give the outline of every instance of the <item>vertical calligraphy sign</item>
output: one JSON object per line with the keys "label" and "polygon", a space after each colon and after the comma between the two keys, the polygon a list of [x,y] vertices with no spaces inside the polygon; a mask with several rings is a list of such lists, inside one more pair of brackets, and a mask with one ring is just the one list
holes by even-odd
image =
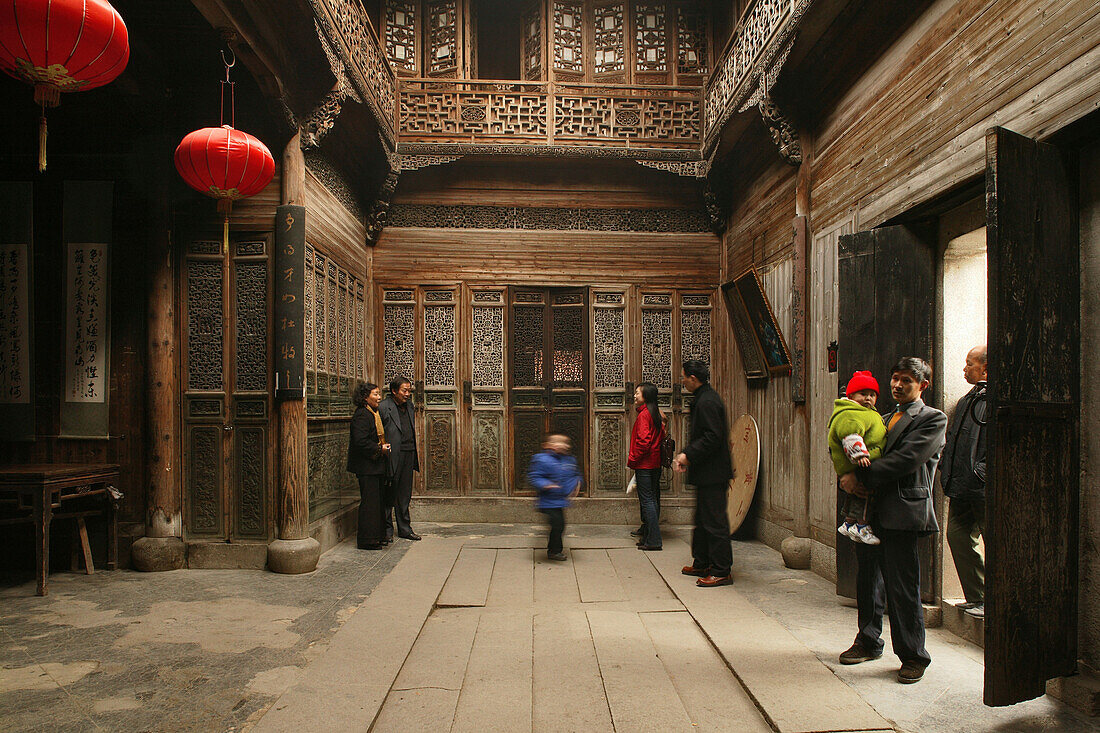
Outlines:
{"label": "vertical calligraphy sign", "polygon": [[33,367],[32,239],[33,219],[33,186],[29,183],[0,182],[0,440],[35,440],[35,417]]}
{"label": "vertical calligraphy sign", "polygon": [[801,404],[806,402],[806,379],[807,309],[809,304],[807,294],[808,258],[808,246],[809,242],[808,221],[807,216],[796,216],[793,223],[792,299],[791,362],[791,398],[793,402]]}
{"label": "vertical calligraphy sign", "polygon": [[109,182],[85,181],[66,181],[63,189],[64,293],[65,321],[60,420],[60,434],[65,437],[106,439],[109,435],[109,407],[111,320],[110,298],[111,286],[110,256],[113,233],[113,184]]}
{"label": "vertical calligraphy sign", "polygon": [[102,244],[68,243],[66,262],[66,307],[65,378],[63,394],[65,402],[102,403],[106,398],[106,379],[108,292],[108,245]]}
{"label": "vertical calligraphy sign", "polygon": [[277,208],[275,232],[275,287],[274,291],[275,341],[275,397],[282,400],[304,400],[305,350],[304,306],[305,302],[305,208],[301,206],[284,205]]}

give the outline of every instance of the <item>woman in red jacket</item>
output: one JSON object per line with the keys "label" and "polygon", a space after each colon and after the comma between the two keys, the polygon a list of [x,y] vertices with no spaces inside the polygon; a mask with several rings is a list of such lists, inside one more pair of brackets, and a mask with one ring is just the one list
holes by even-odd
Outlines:
{"label": "woman in red jacket", "polygon": [[637,415],[633,425],[627,466],[635,470],[635,475],[642,522],[641,539],[637,544],[641,550],[662,550],[662,540],[659,527],[661,464],[661,444],[664,437],[664,431],[657,403],[658,391],[653,383],[643,382],[635,389],[634,400]]}

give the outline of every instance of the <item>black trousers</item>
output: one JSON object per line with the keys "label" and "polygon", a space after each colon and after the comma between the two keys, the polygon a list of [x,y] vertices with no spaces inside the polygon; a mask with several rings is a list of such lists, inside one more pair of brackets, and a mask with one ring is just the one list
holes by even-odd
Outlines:
{"label": "black trousers", "polygon": [[564,508],[546,508],[538,510],[547,516],[550,527],[547,550],[548,554],[558,554],[562,552],[563,548],[563,542],[562,538],[565,526]]}
{"label": "black trousers", "polygon": [[727,483],[696,486],[697,496],[694,519],[694,528],[692,538],[693,566],[700,569],[709,567],[713,576],[723,577],[731,574],[732,554],[727,508]]}
{"label": "black trousers", "polygon": [[920,595],[920,564],[917,532],[875,529],[882,543],[878,545],[857,544],[858,569],[857,578],[858,632],[855,640],[868,651],[880,651],[884,645],[881,637],[884,608],[888,611],[892,649],[902,662],[913,661],[926,666],[932,661],[925,647],[925,627]]}
{"label": "black trousers", "polygon": [[373,475],[361,474],[358,478],[361,499],[358,512],[357,545],[361,548],[368,546],[377,546],[383,539],[383,513],[382,482],[383,476],[377,474]]}
{"label": "black trousers", "polygon": [[414,453],[407,452],[402,455],[401,465],[396,475],[391,477],[385,501],[385,515],[384,526],[387,537],[393,537],[393,522],[391,517],[396,518],[397,532],[399,536],[413,534],[409,510],[411,501],[414,469],[413,465]]}

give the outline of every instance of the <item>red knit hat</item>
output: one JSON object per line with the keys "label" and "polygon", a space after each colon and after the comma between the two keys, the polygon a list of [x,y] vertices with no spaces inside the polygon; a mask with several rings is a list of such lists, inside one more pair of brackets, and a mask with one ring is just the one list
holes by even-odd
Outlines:
{"label": "red knit hat", "polygon": [[847,384],[845,395],[850,398],[854,393],[865,390],[873,390],[878,396],[879,392],[879,387],[878,383],[870,371],[855,371],[853,375]]}

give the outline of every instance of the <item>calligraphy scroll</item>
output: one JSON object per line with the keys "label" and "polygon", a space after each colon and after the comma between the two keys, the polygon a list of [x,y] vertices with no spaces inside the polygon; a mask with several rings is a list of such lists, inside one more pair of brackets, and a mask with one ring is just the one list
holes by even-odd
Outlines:
{"label": "calligraphy scroll", "polygon": [[110,244],[112,237],[113,184],[109,182],[70,181],[64,184],[63,200],[64,278],[65,327],[61,394],[60,433],[65,437],[107,439],[109,432],[110,339]]}
{"label": "calligraphy scroll", "polygon": [[68,402],[103,403],[106,398],[106,354],[108,274],[108,244],[68,243],[67,247],[66,270],[66,294],[67,310],[66,327],[64,400]]}
{"label": "calligraphy scroll", "polygon": [[285,205],[277,207],[275,234],[275,354],[276,399],[299,400],[304,399],[305,351],[305,288],[305,208],[301,206]]}
{"label": "calligraphy scroll", "polygon": [[33,368],[33,335],[32,270],[33,188],[31,183],[0,183],[0,440],[35,440],[35,424]]}

